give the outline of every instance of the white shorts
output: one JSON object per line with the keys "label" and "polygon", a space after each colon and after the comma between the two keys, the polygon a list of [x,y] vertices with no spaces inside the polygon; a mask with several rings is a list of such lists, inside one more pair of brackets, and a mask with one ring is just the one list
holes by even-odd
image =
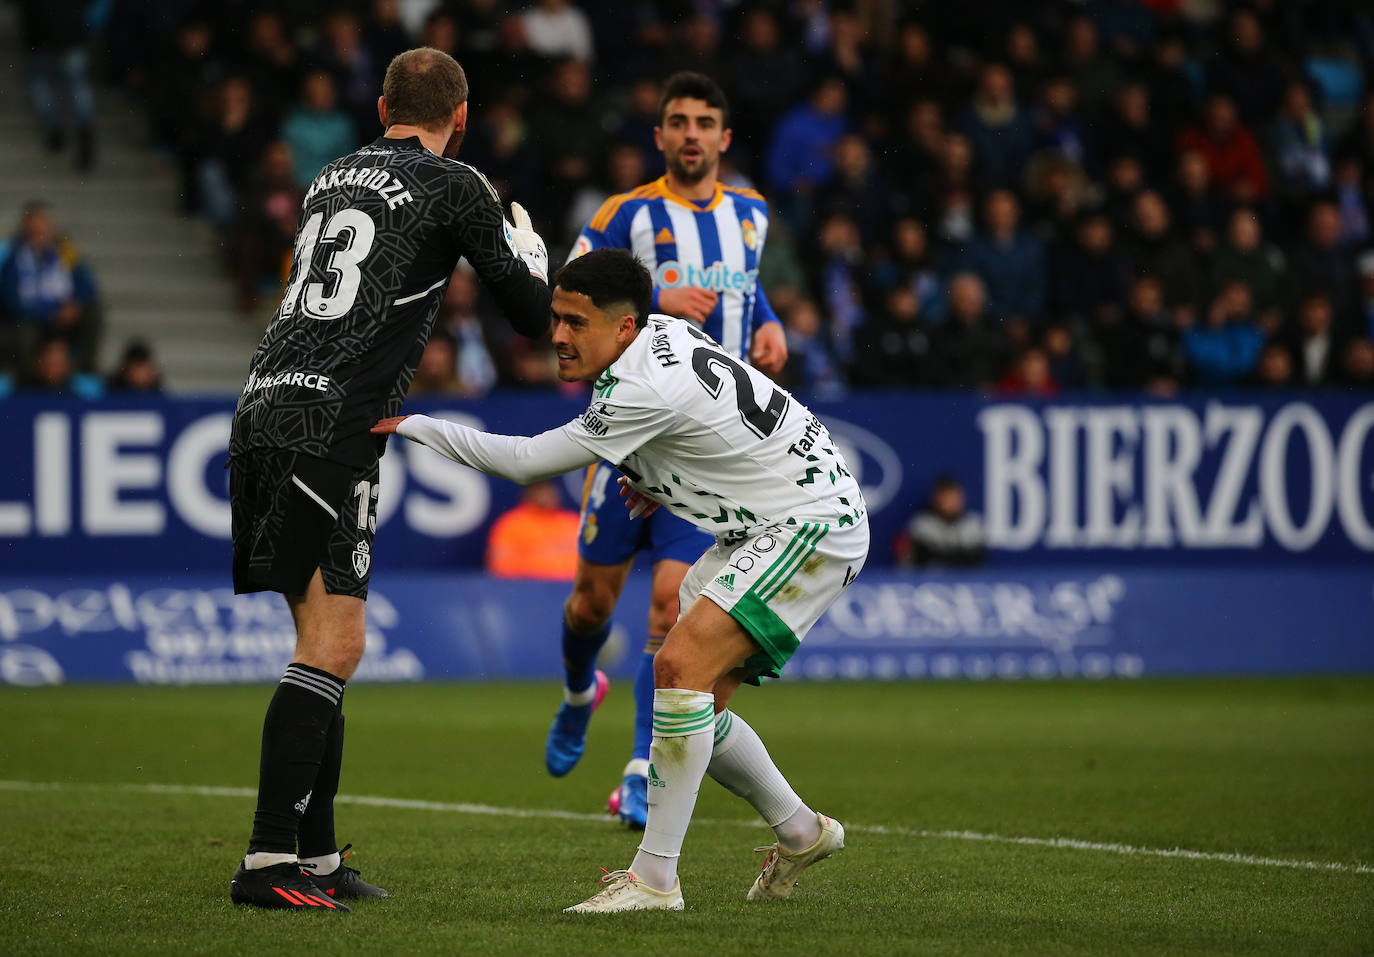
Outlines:
{"label": "white shorts", "polygon": [[706,597],[731,615],[763,650],[744,664],[753,674],[748,680],[757,685],[759,677],[777,677],[809,630],[856,577],[866,561],[869,547],[869,530],[866,517],[851,525],[838,526],[808,521],[768,526],[737,542],[715,544],[694,563],[686,575],[680,590],[681,609],[684,614],[698,596]]}

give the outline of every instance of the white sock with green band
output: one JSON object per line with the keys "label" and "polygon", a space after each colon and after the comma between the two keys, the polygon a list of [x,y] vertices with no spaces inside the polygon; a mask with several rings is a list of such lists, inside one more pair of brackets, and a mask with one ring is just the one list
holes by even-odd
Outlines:
{"label": "white sock with green band", "polygon": [[817,816],[800,798],[779,771],[757,733],[739,716],[726,709],[720,713],[714,724],[714,747],[707,772],[726,789],[748,801],[774,831],[780,844],[789,851],[803,850],[814,843],[820,832]]}
{"label": "white sock with green band", "polygon": [[641,844],[630,869],[636,877],[658,890],[670,890],[676,883],[677,862],[695,804],[701,781],[711,760],[715,722],[713,693],[678,689],[657,689],[654,694],[653,713],[653,736],[648,773],[648,821]]}

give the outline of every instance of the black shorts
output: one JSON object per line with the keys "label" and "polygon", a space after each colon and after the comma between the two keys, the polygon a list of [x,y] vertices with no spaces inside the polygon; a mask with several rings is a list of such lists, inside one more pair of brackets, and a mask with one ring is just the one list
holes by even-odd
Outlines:
{"label": "black shorts", "polygon": [[376,462],[364,469],[284,450],[262,449],[231,459],[230,494],[232,520],[234,592],[278,591],[286,595],[303,595],[316,568],[320,568],[326,592],[367,598],[376,520],[379,470]]}

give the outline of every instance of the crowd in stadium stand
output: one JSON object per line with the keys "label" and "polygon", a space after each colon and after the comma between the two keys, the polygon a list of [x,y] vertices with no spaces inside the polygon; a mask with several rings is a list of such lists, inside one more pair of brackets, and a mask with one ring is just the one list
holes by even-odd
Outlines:
{"label": "crowd in stadium stand", "polygon": [[[695,69],[718,79],[730,98],[733,135],[722,176],[761,189],[775,212],[760,277],[788,332],[787,386],[825,395],[856,387],[943,387],[1039,397],[1085,387],[1144,389],[1164,396],[1192,386],[1374,387],[1374,161],[1374,14],[1356,0],[1046,0],[783,2],[500,3],[495,0],[382,0],[329,6],[300,2],[115,0],[99,42],[109,79],[146,105],[157,147],[178,161],[185,210],[217,227],[246,312],[277,296],[304,188],[323,164],[380,134],[375,102],[389,58],[420,42],[453,53],[469,73],[473,119],[461,155],[530,209],[557,260],[604,197],[662,174],[653,139],[660,80],[677,69]],[[510,336],[470,274],[459,273],[416,388],[475,395],[496,387],[556,387],[548,350]],[[4,299],[8,321],[32,322]]]}

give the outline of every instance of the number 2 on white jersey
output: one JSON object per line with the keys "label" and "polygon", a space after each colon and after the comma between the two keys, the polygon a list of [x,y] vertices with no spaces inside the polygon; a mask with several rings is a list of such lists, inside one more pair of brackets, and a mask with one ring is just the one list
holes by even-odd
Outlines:
{"label": "number 2 on white jersey", "polygon": [[724,383],[718,371],[723,368],[734,381],[737,406],[742,422],[760,438],[766,438],[774,432],[785,416],[788,406],[788,397],[779,389],[773,387],[767,407],[759,407],[748,373],[739,362],[724,352],[718,344],[706,334],[689,323],[686,327],[688,333],[708,344],[694,349],[691,359],[691,366],[699,381],[713,398],[719,399]]}
{"label": "number 2 on white jersey", "polygon": [[[371,217],[356,208],[345,208],[332,216],[321,231],[323,213],[317,212],[309,218],[300,233],[295,252],[295,276],[284,297],[281,311],[283,316],[293,315],[304,288],[304,311],[307,316],[321,320],[332,320],[344,315],[351,309],[358,294],[361,278],[360,264],[370,252],[375,236],[375,225]],[[323,265],[325,272],[335,277],[332,282],[307,282],[316,248],[322,238],[334,247]],[[325,294],[332,284],[332,292]]]}

